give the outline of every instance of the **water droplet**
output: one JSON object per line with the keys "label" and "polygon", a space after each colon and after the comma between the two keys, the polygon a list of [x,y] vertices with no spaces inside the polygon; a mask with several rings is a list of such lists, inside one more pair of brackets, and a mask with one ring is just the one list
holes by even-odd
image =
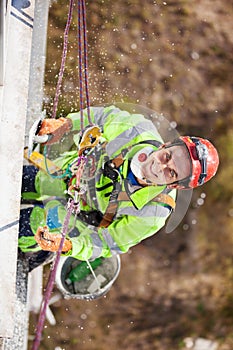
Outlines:
{"label": "water droplet", "polygon": [[196,52],[192,52],[191,54],[191,58],[194,60],[198,60],[200,57],[198,53]]}
{"label": "water droplet", "polygon": [[131,49],[133,49],[133,50],[137,49],[137,45],[134,43],[132,44],[131,45]]}
{"label": "water droplet", "polygon": [[177,127],[177,123],[174,121],[173,120],[170,124],[171,128],[175,129]]}
{"label": "water droplet", "polygon": [[167,260],[163,260],[165,261],[163,262],[165,266],[169,266],[170,264],[170,260],[169,259],[165,259]]}
{"label": "water droplet", "polygon": [[197,200],[197,204],[200,206],[204,204],[204,199],[202,198],[198,198]]}

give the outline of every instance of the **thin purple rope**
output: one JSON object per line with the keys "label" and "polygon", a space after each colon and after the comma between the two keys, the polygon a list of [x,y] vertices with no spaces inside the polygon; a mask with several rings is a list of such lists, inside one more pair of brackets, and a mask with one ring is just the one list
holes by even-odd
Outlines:
{"label": "thin purple rope", "polygon": [[74,0],[70,0],[69,10],[68,15],[68,17],[64,34],[63,50],[62,57],[61,65],[59,73],[58,80],[57,84],[56,91],[53,104],[53,109],[52,118],[55,118],[56,116],[58,103],[60,94],[62,81],[64,73],[66,57],[67,56],[68,42],[68,35],[71,23],[72,16],[74,3]]}
{"label": "thin purple rope", "polygon": [[65,239],[66,234],[68,230],[68,227],[74,204],[73,200],[72,200],[68,209],[67,212],[63,225],[61,234],[62,236],[60,243],[59,248],[56,255],[56,258],[51,271],[50,274],[43,301],[37,325],[36,334],[36,335],[33,342],[32,350],[37,350],[39,347],[44,324],[46,315],[46,311],[50,298],[53,288],[57,269],[62,249]]}
{"label": "thin purple rope", "polygon": [[81,120],[80,121],[81,130],[82,132],[84,128],[83,113],[84,106],[83,99],[83,84],[82,65],[82,24],[81,20],[82,14],[82,9],[80,0],[78,0],[78,48],[79,68],[79,87],[80,107],[80,116]]}
{"label": "thin purple rope", "polygon": [[83,34],[84,60],[84,72],[85,82],[86,100],[87,107],[88,121],[91,126],[93,124],[91,120],[90,113],[90,105],[89,92],[88,73],[88,61],[87,42],[87,34],[86,15],[86,9],[85,0],[82,0],[82,4],[83,24]]}

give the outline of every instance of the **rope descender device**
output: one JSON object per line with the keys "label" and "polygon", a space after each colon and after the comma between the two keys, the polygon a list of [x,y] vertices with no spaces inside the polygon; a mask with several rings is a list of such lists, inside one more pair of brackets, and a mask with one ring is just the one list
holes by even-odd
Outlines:
{"label": "rope descender device", "polygon": [[83,186],[80,186],[81,179],[87,159],[83,156],[79,156],[77,162],[77,170],[74,176],[73,175],[73,179],[75,179],[75,183],[71,183],[69,187],[68,188],[67,193],[70,197],[67,204],[67,209],[69,209],[71,205],[71,201],[73,204],[72,212],[77,215],[80,211],[80,200],[81,196],[85,194],[86,190]]}
{"label": "rope descender device", "polygon": [[93,126],[88,126],[87,128],[83,130],[79,144],[78,150],[78,154],[79,156],[83,155],[87,155],[91,148],[94,148],[99,143],[101,135],[101,131],[99,127],[95,125],[91,125]]}
{"label": "rope descender device", "polygon": [[[67,194],[73,198],[74,204],[73,211],[78,215],[80,209],[79,201],[80,203],[80,197],[87,191],[84,187],[80,185],[81,179],[87,160],[86,156],[92,148],[96,147],[100,140],[101,135],[101,131],[99,127],[95,125],[89,126],[82,132],[81,137],[79,144],[78,151],[78,157],[77,161],[72,166],[73,171],[74,169],[73,180],[75,177],[75,184],[71,184],[68,188]],[[68,201],[67,209],[70,206]]]}

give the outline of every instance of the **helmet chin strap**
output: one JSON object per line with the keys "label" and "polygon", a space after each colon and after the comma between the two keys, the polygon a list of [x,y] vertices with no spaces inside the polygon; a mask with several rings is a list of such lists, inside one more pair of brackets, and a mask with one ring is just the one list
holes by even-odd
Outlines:
{"label": "helmet chin strap", "polygon": [[154,182],[152,182],[148,180],[144,179],[146,178],[141,179],[137,178],[139,183],[143,185],[143,184],[149,186],[168,186],[165,184],[158,184]]}

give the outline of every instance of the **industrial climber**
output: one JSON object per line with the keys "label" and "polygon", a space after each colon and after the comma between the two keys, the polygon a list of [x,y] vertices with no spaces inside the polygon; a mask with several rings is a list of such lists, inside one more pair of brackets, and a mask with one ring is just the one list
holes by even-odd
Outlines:
{"label": "industrial climber", "polygon": [[[141,114],[132,114],[113,106],[106,107],[90,107],[90,115],[94,125],[98,126],[102,132],[99,142],[86,153],[86,162],[81,181],[84,190],[80,197],[80,209],[78,214],[72,216],[69,223],[69,227],[63,247],[63,254],[82,260],[93,260],[98,257],[106,257],[127,252],[130,248],[159,231],[165,224],[168,217],[175,208],[176,190],[194,188],[205,183],[214,176],[218,168],[219,160],[217,151],[210,141],[199,137],[181,136],[170,142],[164,143],[153,123]],[[71,189],[75,176],[71,171],[74,164],[77,164],[77,150],[71,150],[59,156],[54,162],[67,176],[63,178],[55,178],[31,165],[25,166],[23,174],[22,195],[24,207],[21,211],[19,242],[20,249],[26,253],[31,252],[31,270],[45,260],[49,254],[58,250],[61,238],[61,229],[66,213],[67,189]],[[69,114],[66,118],[52,119],[44,119],[39,131],[39,138],[49,134],[47,144],[53,144],[60,141],[61,137],[68,132],[73,132],[74,141],[78,144],[80,140],[79,134],[80,128],[80,112]],[[86,109],[83,117],[88,118]]]}

